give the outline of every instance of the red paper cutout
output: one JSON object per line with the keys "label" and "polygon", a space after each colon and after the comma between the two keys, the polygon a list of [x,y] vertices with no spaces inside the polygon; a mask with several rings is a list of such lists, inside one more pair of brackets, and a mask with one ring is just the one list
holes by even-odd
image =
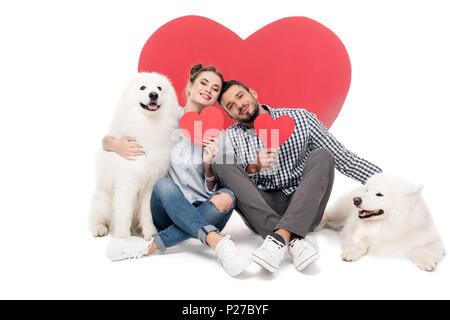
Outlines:
{"label": "red paper cutout", "polygon": [[276,149],[280,146],[286,141],[287,141],[295,129],[295,120],[291,117],[287,115],[283,115],[277,118],[278,119],[274,119],[268,114],[262,114],[257,117],[254,122],[254,128],[259,138],[266,147]]}
{"label": "red paper cutout", "polygon": [[188,112],[183,115],[180,120],[179,124],[183,134],[186,138],[199,145],[202,145],[202,141],[211,137],[217,137],[219,136],[224,124],[224,119],[222,114],[218,108],[212,107],[207,107],[202,110],[200,114],[193,112]]}
{"label": "red paper cutout", "polygon": [[[227,28],[212,20],[198,16],[184,16],[168,22],[154,32],[143,47],[140,57],[138,71],[155,71],[170,77],[177,92],[180,103],[185,104],[185,89],[190,69],[194,64],[214,65],[223,73],[226,80],[239,80],[258,93],[260,102],[275,108],[284,107],[302,107],[315,114],[329,128],[336,118],[344,102],[350,85],[351,75],[351,65],[346,49],[338,37],[325,26],[311,19],[303,17],[289,17],[278,20],[263,27],[244,40]],[[225,128],[233,122],[225,114]]]}

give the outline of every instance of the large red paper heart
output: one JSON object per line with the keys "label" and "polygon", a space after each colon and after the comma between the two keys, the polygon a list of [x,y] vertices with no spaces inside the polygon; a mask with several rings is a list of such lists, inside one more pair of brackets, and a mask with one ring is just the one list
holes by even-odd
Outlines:
{"label": "large red paper heart", "polygon": [[184,136],[198,145],[202,145],[203,139],[208,139],[212,137],[217,137],[219,136],[224,124],[224,119],[222,113],[217,108],[213,107],[207,107],[202,110],[200,114],[198,114],[195,112],[188,112],[183,115],[180,120],[179,124],[181,129]]}
{"label": "large red paper heart", "polygon": [[[302,107],[315,114],[329,129],[342,107],[350,85],[351,75],[351,65],[346,49],[337,36],[329,29],[316,21],[303,17],[289,17],[278,20],[260,29],[244,40],[227,28],[212,20],[197,16],[184,16],[168,22],[154,32],[143,47],[140,57],[138,71],[154,71],[167,75],[171,80],[176,90],[181,104],[185,104],[185,90],[190,68],[193,64],[214,65],[223,73],[226,80],[239,80],[258,93],[260,102],[275,108],[282,107]],[[226,116],[225,127],[233,122]]]}
{"label": "large red paper heart", "polygon": [[274,120],[269,114],[262,114],[257,117],[254,122],[254,128],[258,137],[265,146],[270,149],[271,148],[276,149],[284,143],[291,135],[294,131],[295,127],[295,121],[292,117],[285,115],[281,116]]}

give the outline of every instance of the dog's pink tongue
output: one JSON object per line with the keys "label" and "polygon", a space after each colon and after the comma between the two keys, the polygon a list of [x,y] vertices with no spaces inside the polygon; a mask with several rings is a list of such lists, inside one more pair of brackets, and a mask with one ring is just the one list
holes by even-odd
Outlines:
{"label": "dog's pink tongue", "polygon": [[361,210],[360,212],[359,210],[359,215],[360,217],[364,217],[368,215],[371,215],[376,213],[376,210],[372,211],[367,211]]}
{"label": "dog's pink tongue", "polygon": [[149,103],[148,108],[153,111],[157,110],[158,106],[155,104],[150,104]]}

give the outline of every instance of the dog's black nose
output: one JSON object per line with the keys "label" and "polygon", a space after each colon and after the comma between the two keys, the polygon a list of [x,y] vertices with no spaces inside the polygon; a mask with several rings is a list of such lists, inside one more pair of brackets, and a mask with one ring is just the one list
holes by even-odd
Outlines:
{"label": "dog's black nose", "polygon": [[353,200],[354,205],[358,206],[359,205],[362,203],[362,199],[359,197],[354,197]]}
{"label": "dog's black nose", "polygon": [[155,92],[150,92],[149,96],[151,100],[157,100],[158,98],[158,94]]}

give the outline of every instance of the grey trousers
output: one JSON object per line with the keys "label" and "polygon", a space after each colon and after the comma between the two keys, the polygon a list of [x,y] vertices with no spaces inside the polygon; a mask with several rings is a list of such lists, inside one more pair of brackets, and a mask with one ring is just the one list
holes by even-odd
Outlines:
{"label": "grey trousers", "polygon": [[301,182],[295,191],[289,195],[285,195],[281,190],[262,190],[253,184],[241,164],[226,162],[222,164],[214,163],[212,167],[214,174],[219,185],[230,189],[237,196],[236,208],[249,228],[264,238],[269,234],[279,229],[285,229],[298,236],[305,237],[307,233],[320,223],[327,203],[330,196],[334,179],[334,157],[327,149],[316,149],[310,153],[305,163]]}

